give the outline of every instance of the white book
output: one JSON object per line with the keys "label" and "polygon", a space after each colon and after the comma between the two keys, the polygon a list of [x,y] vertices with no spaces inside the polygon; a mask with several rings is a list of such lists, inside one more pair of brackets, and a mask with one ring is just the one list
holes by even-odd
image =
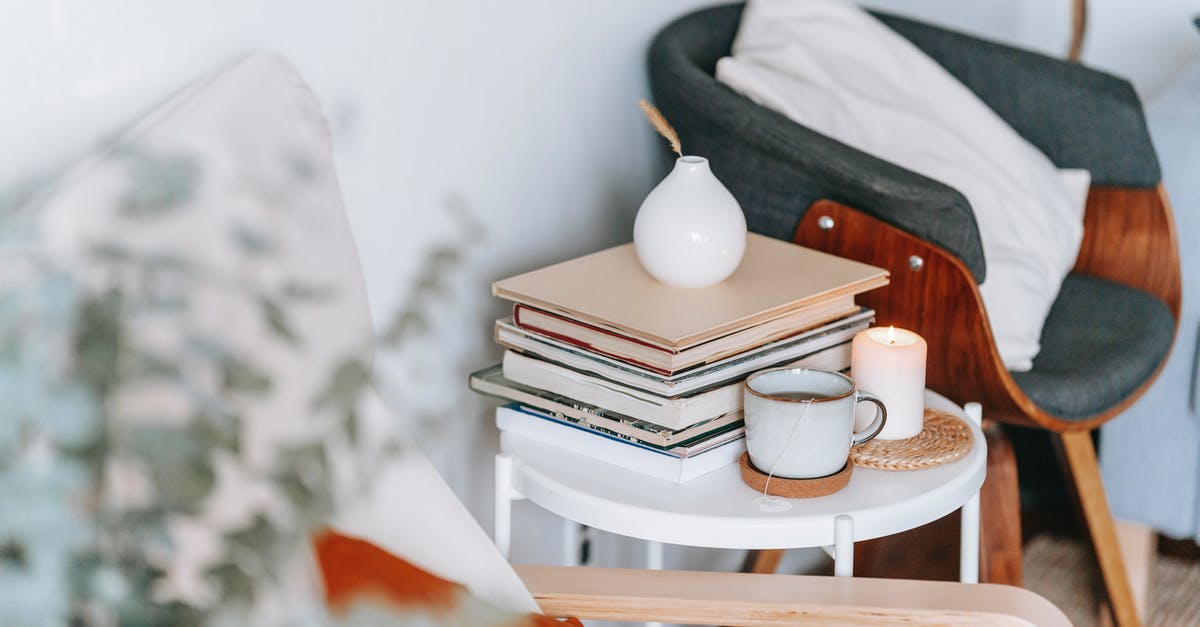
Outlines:
{"label": "white book", "polygon": [[504,378],[501,364],[470,374],[469,387],[476,392],[517,403],[524,410],[538,411],[592,429],[615,433],[619,437],[635,440],[648,446],[663,449],[698,446],[716,432],[737,429],[744,432],[742,412],[738,411],[682,429],[675,430],[580,402],[562,395],[521,385]]}
{"label": "white book", "polygon": [[873,320],[874,310],[863,308],[857,313],[821,326],[728,358],[668,376],[584,349],[516,326],[509,317],[495,323],[495,339],[503,347],[532,355],[639,389],[669,397],[682,395],[712,386],[743,379],[752,372],[766,368],[787,364],[828,347],[850,340],[859,332],[866,329]]}
{"label": "white book", "polygon": [[[678,397],[665,397],[509,350],[505,352],[502,364],[504,377],[519,384],[560,394],[586,404],[597,406],[671,429],[680,429],[742,409],[744,388],[741,380]],[[840,371],[850,366],[851,341],[844,342],[792,362],[786,365]]]}
{"label": "white book", "polygon": [[677,484],[685,482],[736,462],[745,449],[745,439],[740,438],[696,455],[680,458],[655,450],[637,446],[631,443],[506,407],[496,409],[496,423],[501,432],[501,447],[507,447],[509,439],[514,436],[570,451],[574,453],[659,479]]}

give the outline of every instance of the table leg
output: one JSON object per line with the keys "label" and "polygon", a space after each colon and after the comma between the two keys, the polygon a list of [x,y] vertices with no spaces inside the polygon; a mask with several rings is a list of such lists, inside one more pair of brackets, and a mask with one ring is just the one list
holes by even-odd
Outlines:
{"label": "table leg", "polygon": [[[980,535],[980,495],[978,491],[970,497],[961,509],[960,560],[960,582],[965,583],[979,583]],[[971,402],[964,406],[966,417],[977,426],[982,426],[982,405],[976,402]]]}
{"label": "table leg", "polygon": [[[661,542],[653,541],[646,541],[646,568],[650,570],[662,570],[664,567],[664,546]],[[658,622],[646,622],[643,627],[663,627],[663,624]]]}
{"label": "table leg", "polygon": [[965,583],[978,583],[979,579],[980,523],[980,496],[977,492],[968,499],[961,509],[960,560],[960,582]]}
{"label": "table leg", "polygon": [[853,552],[853,518],[847,515],[838,515],[835,520],[834,557],[835,564],[834,569],[835,576],[844,577],[853,576],[854,557]]}
{"label": "table leg", "polygon": [[563,558],[562,563],[566,566],[580,566],[581,537],[581,525],[569,519],[563,518]]}
{"label": "table leg", "polygon": [[494,541],[501,554],[507,561],[510,557],[511,539],[511,510],[515,492],[512,486],[512,460],[510,456],[504,453],[498,453],[495,458],[494,532]]}
{"label": "table leg", "polygon": [[664,548],[662,542],[651,541],[647,541],[646,546],[646,568],[652,570],[662,570],[664,567]]}

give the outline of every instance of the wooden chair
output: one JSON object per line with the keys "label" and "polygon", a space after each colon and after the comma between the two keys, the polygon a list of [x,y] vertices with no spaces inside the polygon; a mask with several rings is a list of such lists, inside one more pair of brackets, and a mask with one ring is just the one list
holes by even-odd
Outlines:
{"label": "wooden chair", "polygon": [[[1057,444],[1089,530],[1115,617],[1122,626],[1139,623],[1097,465],[1090,431],[1121,412],[1149,386],[1169,352],[1180,313],[1180,274],[1173,222],[1138,99],[1126,81],[1070,63],[984,41],[894,16],[876,16],[938,61],[1060,167],[1088,168],[1094,177],[1085,215],[1085,236],[1077,262],[1047,320],[1040,353],[1029,373],[1009,373],[999,358],[978,288],[985,272],[979,234],[969,204],[957,191],[812,131],[729,90],[712,77],[717,60],[729,53],[742,7],[726,6],[695,12],[669,25],[654,39],[649,58],[652,85],[658,105],[695,153],[709,156],[715,173],[741,202],[752,230],[890,269],[893,283],[860,299],[884,322],[919,331],[929,342],[928,386],[956,401],[980,400],[989,419],[1048,430]],[[1020,534],[1015,475],[1011,468],[990,468],[984,491],[984,580],[1020,583]]]}

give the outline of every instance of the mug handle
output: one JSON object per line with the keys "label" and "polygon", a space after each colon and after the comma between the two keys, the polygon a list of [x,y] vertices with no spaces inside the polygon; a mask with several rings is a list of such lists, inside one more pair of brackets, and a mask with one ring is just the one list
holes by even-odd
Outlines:
{"label": "mug handle", "polygon": [[876,437],[885,426],[887,417],[887,411],[885,406],[881,399],[871,393],[863,391],[858,391],[855,405],[864,401],[874,403],[877,409],[875,418],[869,426],[862,432],[856,432],[852,434],[851,445],[854,446],[864,443]]}

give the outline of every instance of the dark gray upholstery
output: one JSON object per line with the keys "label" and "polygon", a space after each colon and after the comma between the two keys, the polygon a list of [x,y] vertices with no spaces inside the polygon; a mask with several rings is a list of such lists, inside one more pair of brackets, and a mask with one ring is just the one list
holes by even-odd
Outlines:
{"label": "dark gray upholstery", "polygon": [[962,259],[979,281],[985,276],[985,265],[974,216],[964,196],[952,188],[862,152],[799,125],[773,111],[758,106],[714,80],[715,62],[728,54],[740,19],[741,5],[705,9],[681,18],[668,26],[653,40],[649,55],[650,79],[657,105],[681,133],[686,151],[708,157],[715,174],[730,190],[744,208],[751,231],[789,240],[810,203],[824,197],[845,203],[942,246]]}
{"label": "dark gray upholstery", "polygon": [[1089,169],[1093,184],[1129,187],[1155,187],[1161,180],[1159,165],[1147,128],[1140,99],[1127,81],[1080,65],[890,15],[875,14],[882,22],[915,44],[968,87],[1026,139],[1039,148],[1059,167]]}
{"label": "dark gray upholstery", "polygon": [[1134,391],[1151,376],[1170,349],[1174,332],[1174,319],[1165,304],[1149,294],[1108,281],[1070,274],[1065,281],[1047,319],[1041,339],[1042,348],[1029,372],[1012,374],[1017,384],[1028,397],[1048,413],[1064,419],[1082,419],[1099,413],[1115,405]]}
{"label": "dark gray upholstery", "polygon": [[[687,152],[709,157],[712,169],[741,203],[751,230],[789,241],[810,203],[821,198],[845,203],[948,250],[961,259],[979,283],[984,281],[986,269],[978,230],[971,207],[961,193],[945,185],[879,159],[806,128],[735,93],[714,79],[716,61],[728,54],[740,20],[741,4],[700,10],[671,23],[655,39],[648,54],[651,83],[658,106],[680,132]],[[1137,96],[1126,81],[1076,65],[893,16],[876,14],[883,22],[917,45],[964,83],[1020,133],[1061,166],[1090,169],[1095,184],[1150,188],[1159,182],[1159,168]],[[1112,407],[1148,378],[1168,352],[1175,324],[1165,305],[1151,295],[1100,280],[1073,275],[1068,277],[1044,327],[1041,351],[1031,372],[1013,374],[1022,390],[1045,411],[1065,419],[1088,417]]]}
{"label": "dark gray upholstery", "polygon": [[[816,199],[827,198],[848,204],[949,250],[964,262],[978,281],[985,279],[986,268],[973,214],[964,196],[950,187],[871,156],[794,123],[778,113],[762,108],[713,79],[716,61],[729,53],[741,14],[741,4],[701,10],[672,22],[653,40],[649,56],[650,78],[657,104],[683,135],[688,152],[709,156],[714,171],[746,209],[750,230],[789,240],[806,208]],[[1088,168],[1095,184],[1152,187],[1160,181],[1159,167],[1145,124],[1140,101],[1127,81],[1084,67],[893,16],[876,14],[883,22],[917,45],[969,87],[1021,134],[1047,154],[1058,166]]]}

